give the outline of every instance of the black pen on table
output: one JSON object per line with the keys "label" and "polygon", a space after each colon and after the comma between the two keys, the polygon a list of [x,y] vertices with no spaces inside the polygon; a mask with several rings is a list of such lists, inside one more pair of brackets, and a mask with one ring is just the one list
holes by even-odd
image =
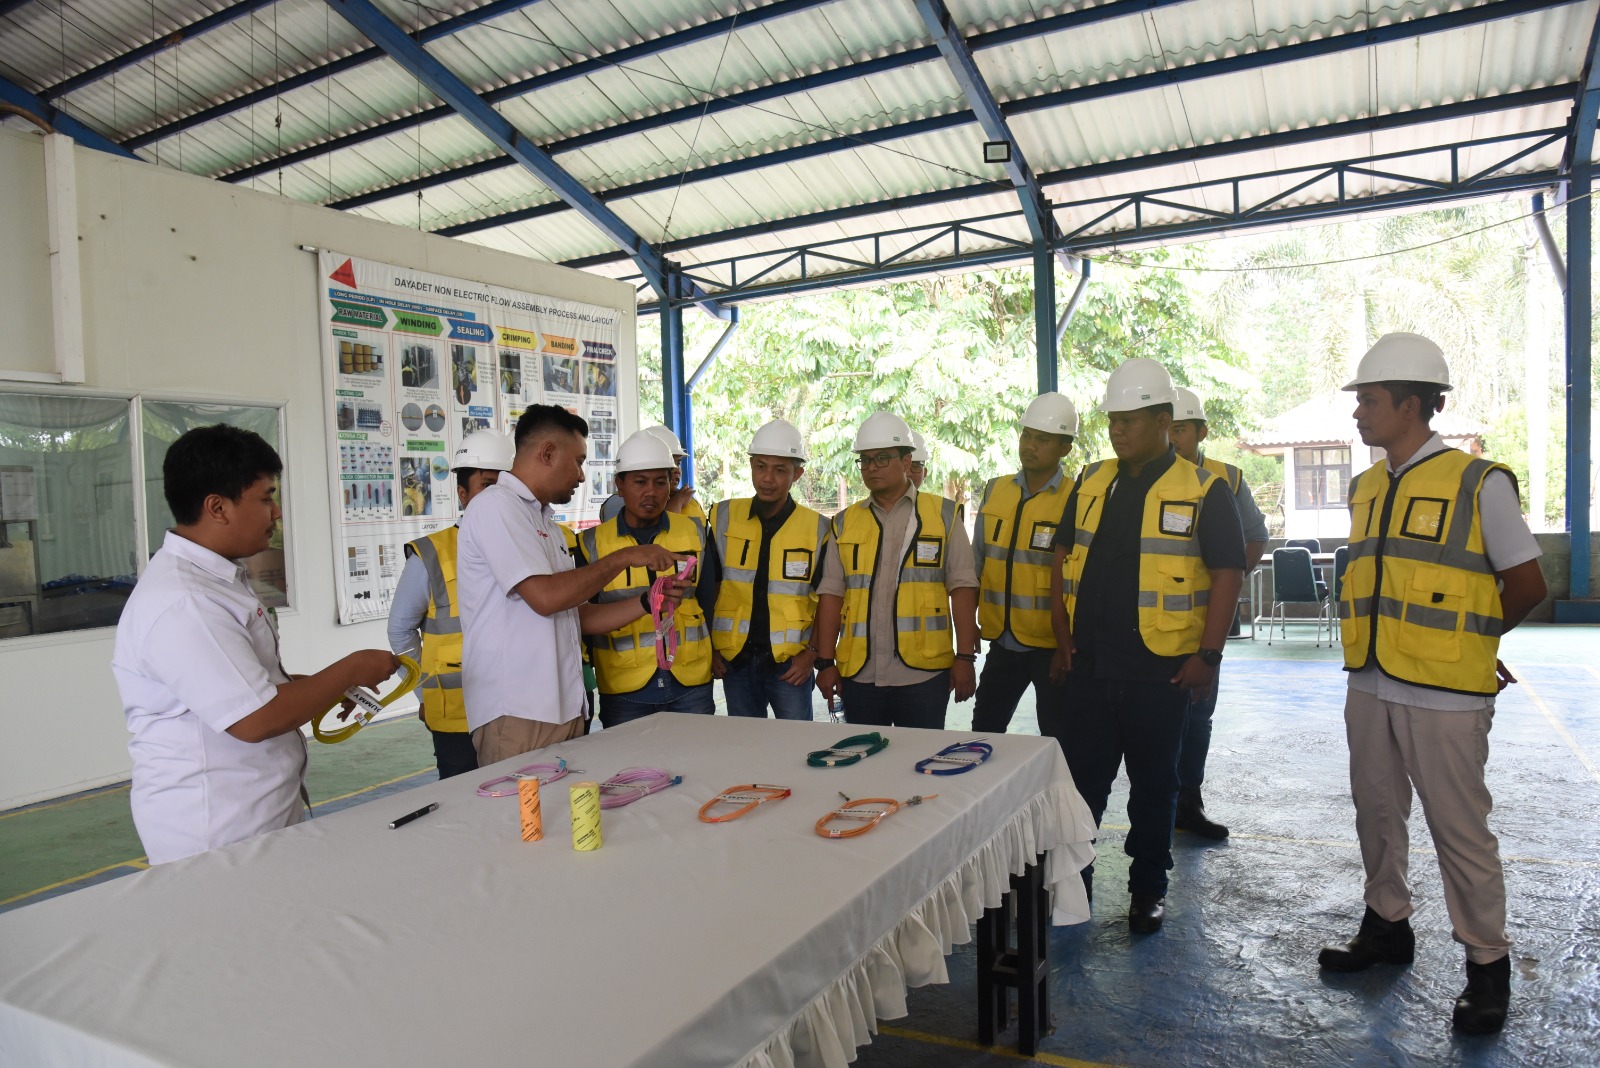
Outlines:
{"label": "black pen on table", "polygon": [[398,818],[389,824],[390,829],[395,829],[416,820],[437,809],[440,805],[436,802]]}

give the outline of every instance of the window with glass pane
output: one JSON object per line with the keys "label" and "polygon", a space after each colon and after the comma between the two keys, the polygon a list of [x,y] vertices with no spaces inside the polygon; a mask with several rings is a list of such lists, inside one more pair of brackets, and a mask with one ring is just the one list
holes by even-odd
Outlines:
{"label": "window with glass pane", "polygon": [[[279,408],[270,407],[167,401],[141,400],[142,411],[148,539],[148,551],[152,556],[161,546],[167,531],[175,524],[165,499],[163,465],[168,449],[183,434],[192,429],[224,423],[257,433],[275,449],[280,447]],[[283,537],[284,523],[280,519],[269,549],[244,561],[259,599],[268,607],[287,607],[289,602]]]}
{"label": "window with glass pane", "polygon": [[123,400],[0,392],[0,638],[114,626],[134,584],[139,550],[135,535],[129,405]]}
{"label": "window with glass pane", "polygon": [[1294,452],[1296,507],[1301,510],[1339,509],[1347,506],[1350,480],[1350,449],[1345,448],[1296,448]]}

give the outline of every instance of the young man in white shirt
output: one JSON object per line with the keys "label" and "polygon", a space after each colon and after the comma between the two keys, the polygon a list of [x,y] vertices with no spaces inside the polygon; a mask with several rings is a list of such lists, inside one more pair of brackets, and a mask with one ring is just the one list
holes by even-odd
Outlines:
{"label": "young man in white shirt", "polygon": [[149,564],[119,618],[112,665],[128,722],[132,763],[131,807],[136,827],[152,864],[177,860],[302,821],[306,748],[299,729],[330,707],[352,686],[375,687],[396,671],[397,659],[386,650],[359,650],[310,677],[290,677],[280,664],[276,622],[259,602],[239,561],[266,550],[281,513],[275,498],[282,460],[260,436],[225,424],[191,430],[171,446],[164,461],[165,497],[177,523]]}
{"label": "young man in white shirt", "polygon": [[[649,612],[642,598],[604,604],[589,603],[612,579],[630,567],[669,571],[681,557],[655,545],[633,545],[578,568],[569,554],[561,527],[554,521],[552,505],[566,504],[585,479],[588,422],[556,405],[534,405],[519,418],[514,434],[516,452],[512,467],[476,497],[459,526],[457,584],[463,628],[462,682],[468,723],[481,767],[582,734],[586,704],[580,633],[603,634],[621,628]],[[686,581],[675,586],[672,596],[680,596]]]}

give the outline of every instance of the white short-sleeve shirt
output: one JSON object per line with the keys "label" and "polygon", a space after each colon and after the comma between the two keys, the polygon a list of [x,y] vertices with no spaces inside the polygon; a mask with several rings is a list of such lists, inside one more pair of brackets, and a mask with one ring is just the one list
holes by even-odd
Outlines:
{"label": "white short-sleeve shirt", "polygon": [[287,678],[279,659],[276,625],[253,592],[243,567],[169,530],[132,593],[119,619],[112,663],[130,733],[129,749],[133,764],[131,804],[135,826],[152,864],[173,861],[302,821],[301,791],[306,763],[306,742],[298,730],[253,744],[227,734],[228,728],[271,701]]}
{"label": "white short-sleeve shirt", "polygon": [[579,616],[576,607],[547,617],[535,612],[514,590],[527,577],[553,574],[574,568],[561,527],[553,520],[551,510],[510,472],[503,472],[497,481],[476,496],[460,522],[456,584],[463,631],[462,687],[469,731],[505,716],[561,724],[583,714],[585,706]]}

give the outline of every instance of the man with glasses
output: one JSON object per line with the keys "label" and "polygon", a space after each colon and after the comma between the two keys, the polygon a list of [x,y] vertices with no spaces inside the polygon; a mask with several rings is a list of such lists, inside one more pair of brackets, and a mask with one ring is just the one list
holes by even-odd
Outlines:
{"label": "man with glasses", "polygon": [[833,517],[833,537],[825,549],[815,641],[818,688],[829,702],[842,695],[848,723],[943,728],[950,690],[964,703],[975,691],[977,577],[970,542],[952,500],[918,491],[910,476],[913,435],[903,419],[889,412],[876,412],[863,423],[853,443],[868,496]]}

